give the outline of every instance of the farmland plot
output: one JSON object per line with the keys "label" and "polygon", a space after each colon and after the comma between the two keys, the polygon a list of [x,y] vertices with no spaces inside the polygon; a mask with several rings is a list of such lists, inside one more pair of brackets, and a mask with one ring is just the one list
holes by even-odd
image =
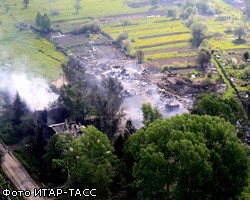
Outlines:
{"label": "farmland plot", "polygon": [[[121,30],[128,32],[129,38],[133,40],[131,53],[132,53],[139,49],[145,51],[145,58],[148,60],[159,61],[161,66],[166,65],[176,64],[181,65],[179,62],[179,58],[182,62],[185,57],[191,57],[195,58],[197,54],[195,50],[193,50],[190,42],[191,36],[190,30],[186,27],[183,24],[180,20],[172,20],[168,18],[156,16],[157,17],[130,21],[130,24],[126,26],[122,26],[124,22],[116,23],[109,23],[104,25],[104,31],[108,33],[114,40]],[[194,64],[194,58],[188,61],[189,64]],[[188,63],[187,62],[183,62],[184,66]]]}

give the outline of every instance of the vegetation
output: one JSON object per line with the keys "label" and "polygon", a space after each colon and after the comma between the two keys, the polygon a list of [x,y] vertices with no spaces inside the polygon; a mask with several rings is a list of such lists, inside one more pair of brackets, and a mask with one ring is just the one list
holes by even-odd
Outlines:
{"label": "vegetation", "polygon": [[30,135],[34,135],[34,134],[36,127],[36,122],[32,114],[28,109],[26,104],[23,102],[18,93],[17,93],[13,101],[12,102],[8,95],[9,94],[5,94],[5,103],[3,107],[3,111],[0,116],[0,122],[1,120],[0,129],[0,136],[2,140],[8,144],[12,144],[15,143],[21,139],[25,136]]}
{"label": "vegetation", "polygon": [[51,27],[51,21],[48,15],[46,14],[43,15],[43,16],[39,13],[41,12],[38,12],[35,20],[36,24],[36,25],[40,30],[43,33],[48,33],[50,31]]}
{"label": "vegetation", "polygon": [[237,134],[239,138],[244,139],[246,131],[248,124],[248,118],[244,109],[241,104],[236,100],[234,98],[226,99],[219,98],[214,96],[205,94],[206,95],[201,95],[197,100],[192,110],[192,114],[217,116],[223,118],[227,121],[236,126]]}
{"label": "vegetation", "polygon": [[247,34],[247,30],[244,24],[243,23],[239,23],[239,25],[238,23],[234,30],[234,35],[238,36],[238,39],[241,40],[243,36],[246,36]]}
{"label": "vegetation", "polygon": [[74,140],[69,134],[64,137],[60,136],[56,136],[54,139],[57,145],[56,148],[60,158],[55,154],[54,148],[48,148],[47,154],[45,156],[50,159],[48,161],[52,161],[52,165],[62,172],[64,172],[64,177],[67,177],[66,187],[71,188],[79,187],[79,189],[92,188],[96,189],[95,193],[101,199],[107,199],[110,195],[110,184],[114,175],[114,166],[116,158],[113,152],[114,150],[106,136],[95,128],[89,125],[84,131],[84,136],[80,136]]}
{"label": "vegetation", "polygon": [[246,62],[250,57],[250,55],[248,51],[247,51],[243,53],[243,57]]}
{"label": "vegetation", "polygon": [[245,147],[237,138],[235,128],[229,123],[224,120],[217,117],[189,115],[185,115],[173,117],[165,120],[152,123],[147,129],[141,129],[129,138],[127,150],[134,160],[132,170],[132,174],[135,180],[134,184],[138,192],[139,198],[160,199],[223,199],[233,198],[240,194],[247,183],[248,173],[248,158]]}
{"label": "vegetation", "polygon": [[207,29],[208,29],[206,24],[202,22],[196,22],[192,25],[191,30],[192,28],[192,42],[195,46],[199,46],[202,42],[207,36]]}
{"label": "vegetation", "polygon": [[74,9],[75,7],[76,13],[77,14],[78,14],[80,9],[81,9],[80,0],[75,0]]}
{"label": "vegetation", "polygon": [[143,104],[141,109],[142,109],[143,116],[143,120],[142,122],[145,128],[148,127],[149,124],[156,121],[157,120],[162,119],[162,115],[157,108],[152,108],[151,104],[147,103],[149,104]]}
{"label": "vegetation", "polygon": [[101,31],[101,25],[99,21],[98,20],[94,20],[94,21],[84,24],[76,28],[73,32],[73,33],[78,34],[86,33],[88,32],[95,33],[99,33],[97,32]]}
{"label": "vegetation", "polygon": [[203,41],[200,45],[198,51],[198,55],[197,60],[198,64],[202,65],[202,66],[207,63],[210,62],[211,58],[211,46],[208,42],[207,40],[203,40]]}
{"label": "vegetation", "polygon": [[29,0],[23,0],[23,4],[25,8],[27,8],[29,3]]}
{"label": "vegetation", "polygon": [[144,59],[144,52],[141,50],[137,50],[136,53],[136,55],[138,63],[142,63]]}

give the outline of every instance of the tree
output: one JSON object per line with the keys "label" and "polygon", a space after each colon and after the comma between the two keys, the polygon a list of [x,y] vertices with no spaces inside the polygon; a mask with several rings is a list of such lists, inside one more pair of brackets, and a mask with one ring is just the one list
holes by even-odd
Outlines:
{"label": "tree", "polygon": [[244,74],[246,78],[250,78],[250,67],[246,67],[244,70]]}
{"label": "tree", "polygon": [[49,140],[48,143],[45,148],[46,150],[46,152],[43,157],[43,161],[45,162],[47,175],[51,180],[57,183],[61,184],[65,181],[66,181],[67,174],[65,174],[65,171],[63,171],[61,166],[57,164],[54,164],[57,162],[53,162],[56,160],[63,159],[63,154],[65,150],[66,146],[66,139],[62,137],[58,134],[54,134]]}
{"label": "tree", "polygon": [[27,8],[29,3],[29,0],[23,0],[23,4],[25,8]]}
{"label": "tree", "polygon": [[24,115],[27,110],[26,104],[23,102],[18,92],[17,92],[12,105],[13,112],[12,121],[14,125],[18,125],[22,123],[21,119]]}
{"label": "tree", "polygon": [[207,25],[205,23],[201,22],[194,22],[191,28],[192,30],[192,42],[195,46],[199,46],[202,42],[207,36]]}
{"label": "tree", "polygon": [[198,49],[198,52],[197,63],[203,66],[205,64],[209,62],[210,62],[211,58],[211,47],[207,40],[203,40],[203,41],[200,45]]}
{"label": "tree", "polygon": [[144,126],[144,127],[148,127],[149,124],[159,119],[162,119],[162,115],[157,108],[152,108],[151,104],[149,103],[147,104],[143,104],[141,109],[142,109],[143,116],[143,120],[142,122]]}
{"label": "tree", "polygon": [[48,15],[46,14],[44,14],[41,26],[42,31],[46,33],[51,29],[51,21]]}
{"label": "tree", "polygon": [[76,13],[77,15],[80,9],[81,9],[80,0],[75,0],[74,9],[75,7]]}
{"label": "tree", "polygon": [[151,0],[151,5],[153,6],[157,6],[159,2],[159,0]]}
{"label": "tree", "polygon": [[48,15],[46,14],[45,14],[42,16],[39,11],[36,16],[35,23],[36,21],[36,25],[40,30],[41,32],[46,33],[49,31],[50,31],[51,27],[51,21]]}
{"label": "tree", "polygon": [[239,37],[238,38],[240,41],[244,35],[245,37],[247,34],[247,30],[243,22],[241,22],[237,24],[234,30],[234,35]]}
{"label": "tree", "polygon": [[121,31],[115,40],[115,42],[118,44],[122,44],[120,43],[124,40],[127,40],[129,36],[127,32],[125,31]]}
{"label": "tree", "polygon": [[127,153],[129,153],[134,161],[132,174],[134,178],[134,184],[138,191],[138,195],[140,199],[171,199],[201,199],[228,199],[233,198],[240,194],[247,183],[248,173],[248,158],[245,145],[238,140],[235,129],[230,123],[218,117],[183,114],[184,115],[172,117],[171,119],[159,120],[151,124],[145,129],[141,129],[129,137],[127,145]]}
{"label": "tree", "polygon": [[248,123],[248,119],[243,107],[238,101],[232,98],[228,99],[224,99],[211,95],[203,95],[199,96],[193,107],[192,112],[193,114],[217,116],[223,118],[232,124],[237,127],[237,133],[240,138],[241,138],[245,135],[246,129]]}
{"label": "tree", "polygon": [[110,143],[110,142],[106,135],[99,131],[93,126],[90,126],[83,130],[84,134],[83,136],[79,136],[75,139],[71,140],[72,141],[68,140],[67,144],[64,149],[63,158],[61,159],[54,159],[55,163],[62,164],[62,166],[68,166],[69,174],[69,178],[67,184],[69,188],[75,188],[82,190],[88,188],[96,188],[95,194],[101,199],[107,199],[110,195],[110,185],[114,176],[115,172],[114,165],[116,161],[116,157],[113,153],[114,150]]}
{"label": "tree", "polygon": [[250,0],[244,0],[246,7],[246,13],[249,17],[250,15]]}
{"label": "tree", "polygon": [[40,27],[42,23],[43,18],[41,14],[40,13],[39,11],[36,16],[35,20],[37,27]]}
{"label": "tree", "polygon": [[248,51],[245,51],[243,54],[243,58],[246,62],[250,57],[250,55]]}
{"label": "tree", "polygon": [[136,55],[138,63],[143,63],[144,57],[144,52],[141,50],[137,50],[136,53]]}
{"label": "tree", "polygon": [[92,99],[91,101],[97,117],[97,128],[108,135],[110,139],[114,136],[115,132],[117,131],[118,125],[121,119],[121,111],[120,109],[122,101],[122,97],[121,93],[123,89],[123,88],[120,82],[116,79],[110,77],[108,78],[107,78],[102,81],[102,85],[96,88],[95,87],[95,92],[92,93]]}
{"label": "tree", "polygon": [[177,9],[175,8],[168,8],[167,11],[167,17],[172,17],[174,20],[177,16]]}

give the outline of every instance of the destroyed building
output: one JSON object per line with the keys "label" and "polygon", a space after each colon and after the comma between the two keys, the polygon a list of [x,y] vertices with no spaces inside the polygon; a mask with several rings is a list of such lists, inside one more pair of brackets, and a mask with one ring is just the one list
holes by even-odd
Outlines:
{"label": "destroyed building", "polygon": [[55,135],[57,133],[62,134],[66,134],[64,133],[69,132],[75,139],[78,135],[82,135],[83,133],[82,129],[83,129],[87,128],[79,123],[74,122],[76,121],[71,121],[65,120],[65,122],[56,124],[52,124],[48,126]]}

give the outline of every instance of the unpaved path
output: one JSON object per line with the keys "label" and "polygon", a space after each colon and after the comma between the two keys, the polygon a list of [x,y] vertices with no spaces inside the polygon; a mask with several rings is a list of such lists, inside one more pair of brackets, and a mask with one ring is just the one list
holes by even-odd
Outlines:
{"label": "unpaved path", "polygon": [[[32,192],[33,192],[36,187],[38,189],[39,187],[30,176],[21,164],[12,153],[13,152],[9,151],[8,147],[5,145],[0,141],[0,149],[3,153],[3,158],[2,167],[4,172],[15,186],[19,190],[24,190],[22,191],[28,190]],[[32,193],[32,196],[25,199],[30,200],[45,200],[48,198],[38,197],[34,197]]]}

